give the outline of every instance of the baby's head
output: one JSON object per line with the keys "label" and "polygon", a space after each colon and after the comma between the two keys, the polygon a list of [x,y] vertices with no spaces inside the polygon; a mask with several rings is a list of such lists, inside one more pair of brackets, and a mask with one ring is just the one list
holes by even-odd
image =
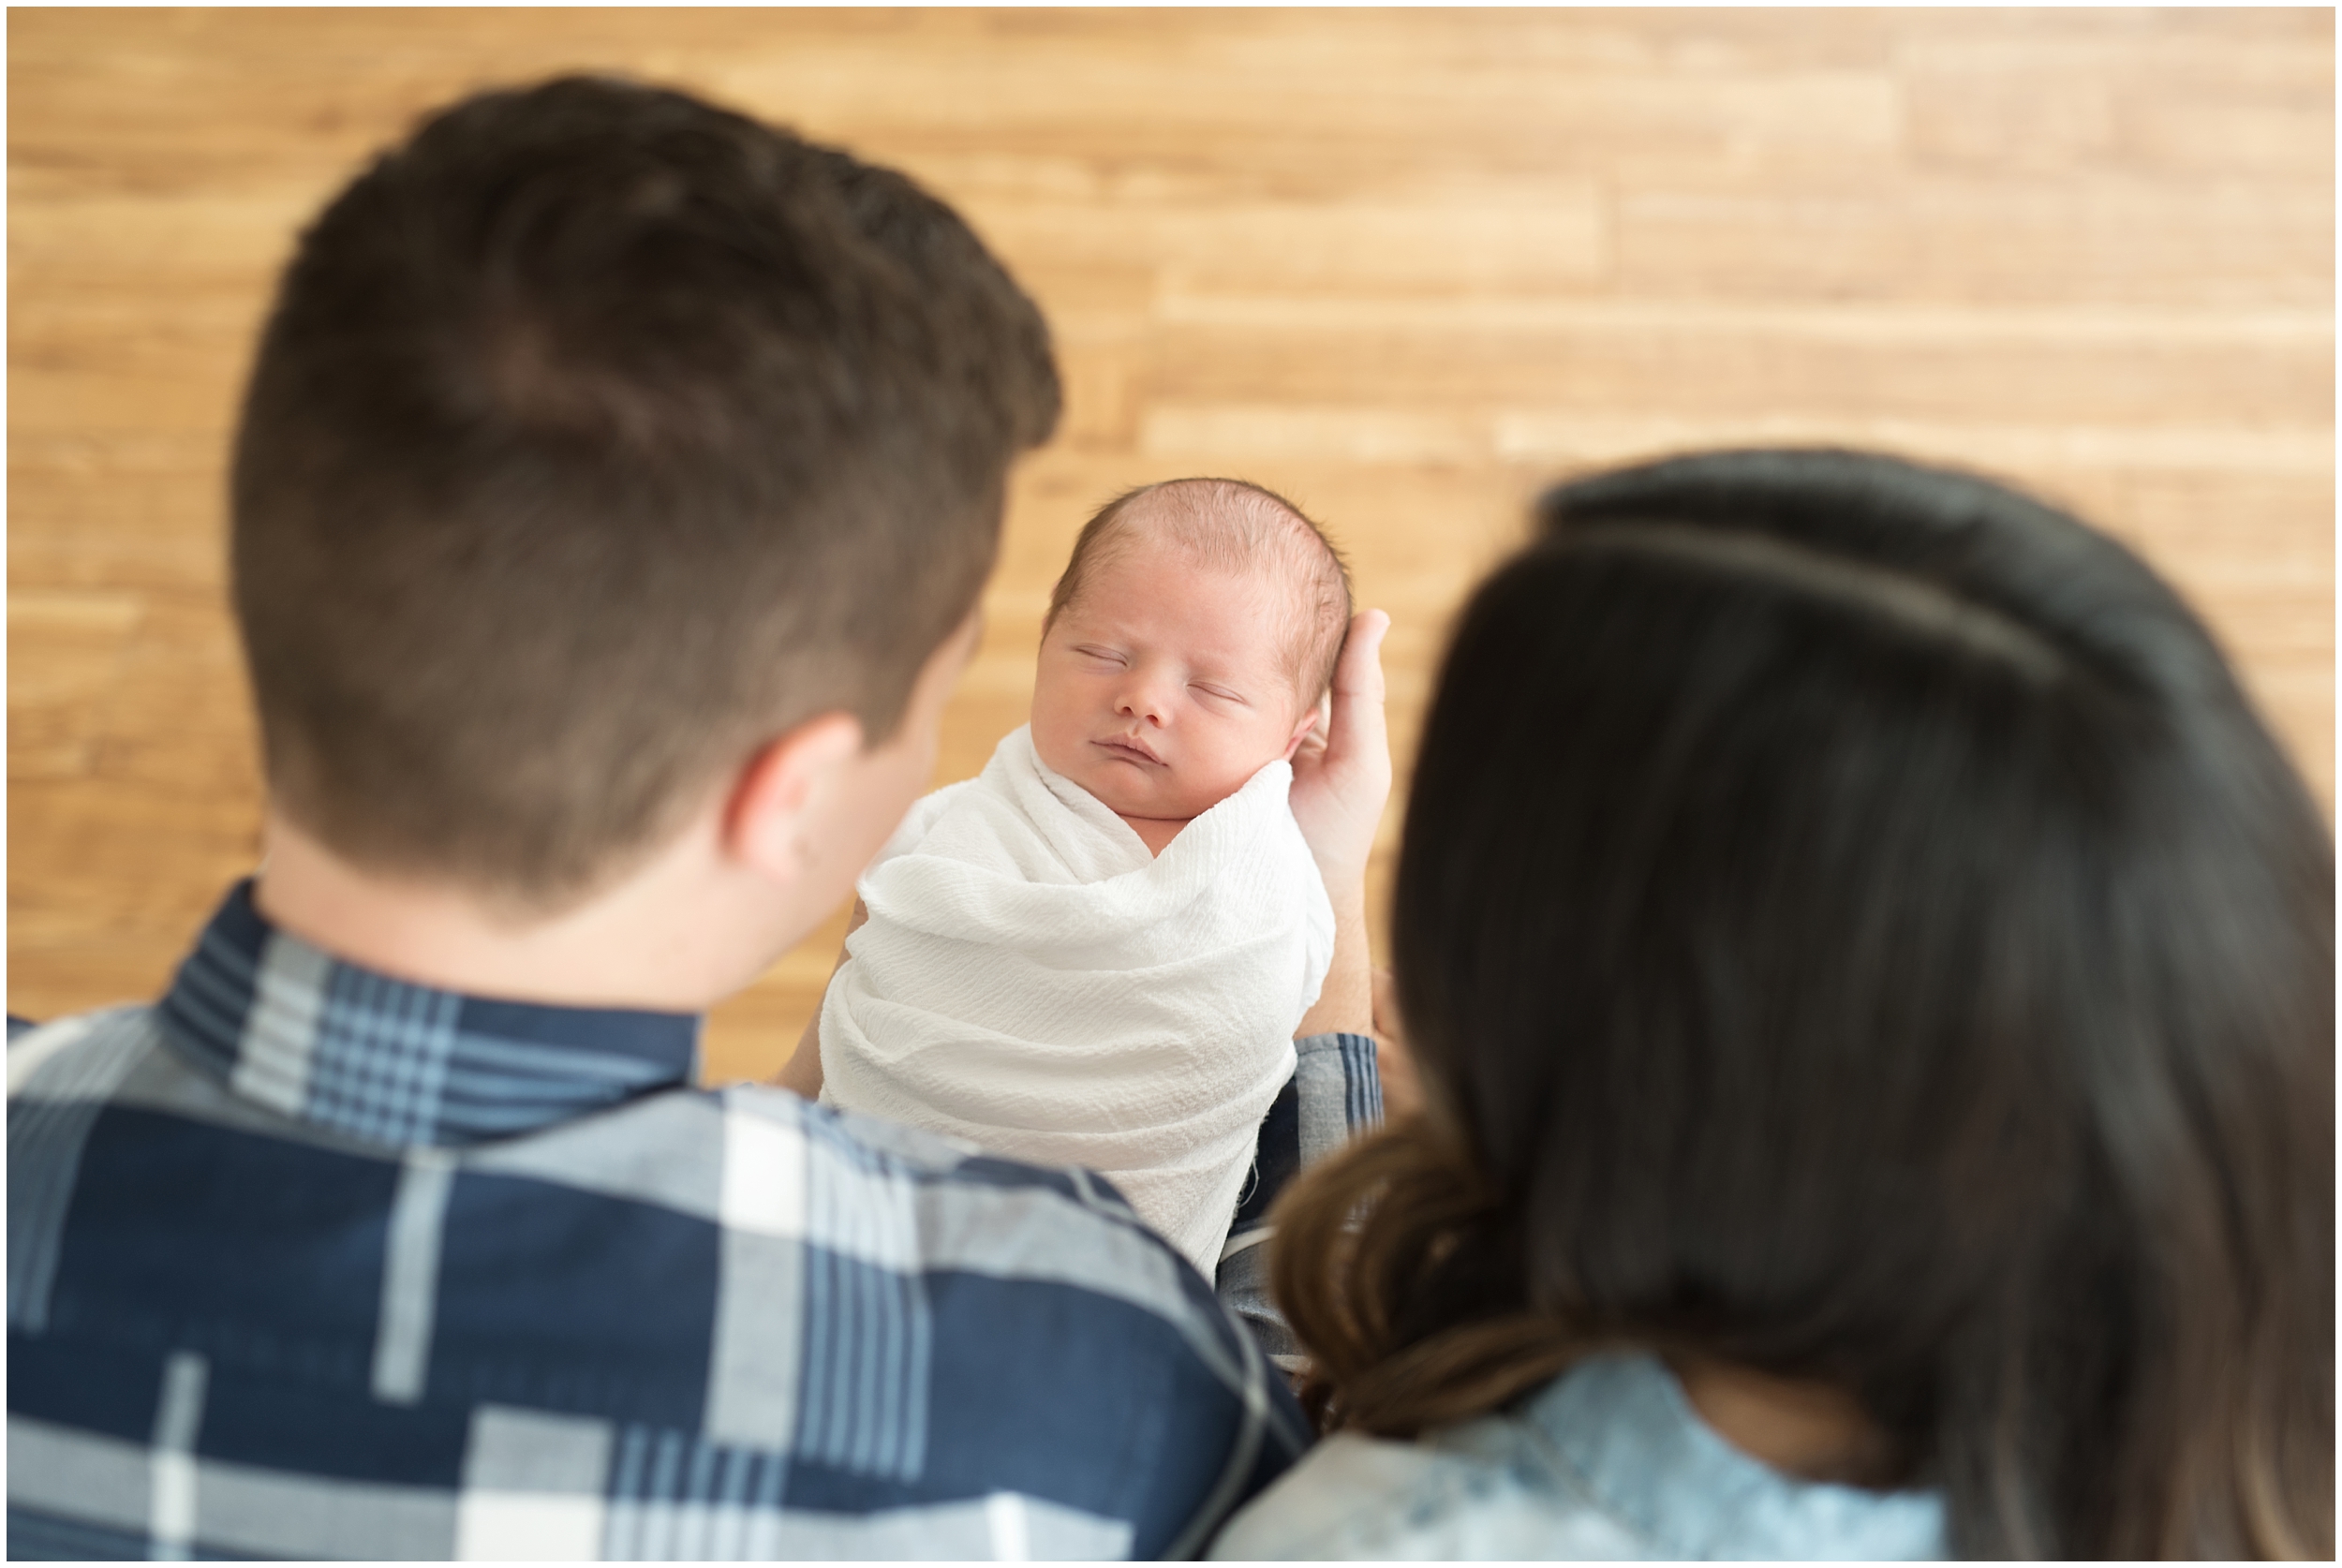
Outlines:
{"label": "baby's head", "polygon": [[1352,612],[1347,567],[1319,527],[1282,497],[1255,484],[1224,479],[1183,479],[1135,489],[1108,503],[1086,525],[1053,595],[1043,636],[1031,719],[1032,741],[1042,761],[1124,816],[1185,821],[1229,796],[1268,762],[1290,757],[1316,722]]}

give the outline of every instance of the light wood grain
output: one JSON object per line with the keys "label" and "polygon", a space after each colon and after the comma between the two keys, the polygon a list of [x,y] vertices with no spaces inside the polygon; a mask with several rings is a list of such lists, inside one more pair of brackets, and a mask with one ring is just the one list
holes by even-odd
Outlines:
{"label": "light wood grain", "polygon": [[[2330,810],[2334,783],[2334,49],[2328,11],[17,11],[9,13],[9,1007],[37,1016],[153,994],[256,841],[260,783],[222,587],[222,454],[256,323],[294,230],[363,156],[458,92],[576,67],[617,69],[697,89],[910,170],[963,209],[1039,297],[1056,330],[1071,400],[1062,435],[1018,473],[986,641],[948,715],[939,777],[970,775],[1024,713],[1045,595],[1083,515],[1121,486],[1187,472],[1240,472],[1297,496],[1350,548],[1365,599],[1390,609],[1394,732],[1404,770],[1449,615],[1475,576],[1519,538],[1525,499],[1563,472],[1677,447],[1750,440],[1860,441],[1995,470],[2068,502],[2140,547],[2203,609]],[[764,1075],[781,1059],[821,991],[842,917],[711,1020],[709,1075]]]}

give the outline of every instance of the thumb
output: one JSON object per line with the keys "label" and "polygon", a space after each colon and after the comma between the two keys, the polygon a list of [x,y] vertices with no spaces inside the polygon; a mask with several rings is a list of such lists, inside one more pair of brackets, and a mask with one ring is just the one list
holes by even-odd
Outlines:
{"label": "thumb", "polygon": [[1378,609],[1369,609],[1354,616],[1337,663],[1332,687],[1332,719],[1327,739],[1328,750],[1347,754],[1386,746],[1384,705],[1386,688],[1379,656],[1384,640],[1391,623],[1388,614]]}

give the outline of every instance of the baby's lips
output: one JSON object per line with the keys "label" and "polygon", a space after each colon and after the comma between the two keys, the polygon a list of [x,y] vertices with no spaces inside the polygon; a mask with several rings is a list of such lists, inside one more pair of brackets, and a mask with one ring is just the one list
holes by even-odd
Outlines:
{"label": "baby's lips", "polygon": [[1163,764],[1163,758],[1142,741],[1127,736],[1117,735],[1102,738],[1097,744],[1109,749],[1134,753],[1149,762],[1159,765]]}

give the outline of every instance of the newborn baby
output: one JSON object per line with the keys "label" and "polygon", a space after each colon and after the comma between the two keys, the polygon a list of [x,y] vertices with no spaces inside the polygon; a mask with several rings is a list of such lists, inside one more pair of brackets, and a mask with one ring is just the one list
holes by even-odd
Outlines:
{"label": "newborn baby", "polygon": [[837,1104],[966,1138],[987,1150],[1038,1163],[1083,1165],[1108,1175],[1136,1211],[1211,1278],[1252,1161],[1258,1125],[1296,1065],[1291,1034],[1315,998],[1331,957],[1334,924],[1325,887],[1287,803],[1293,754],[1317,723],[1351,611],[1345,567],[1317,527],[1279,496],[1241,481],[1182,479],[1132,492],[1103,509],[1081,532],[1045,620],[1030,722],[1003,739],[982,775],[920,800],[858,885],[866,911],[785,1082]]}

